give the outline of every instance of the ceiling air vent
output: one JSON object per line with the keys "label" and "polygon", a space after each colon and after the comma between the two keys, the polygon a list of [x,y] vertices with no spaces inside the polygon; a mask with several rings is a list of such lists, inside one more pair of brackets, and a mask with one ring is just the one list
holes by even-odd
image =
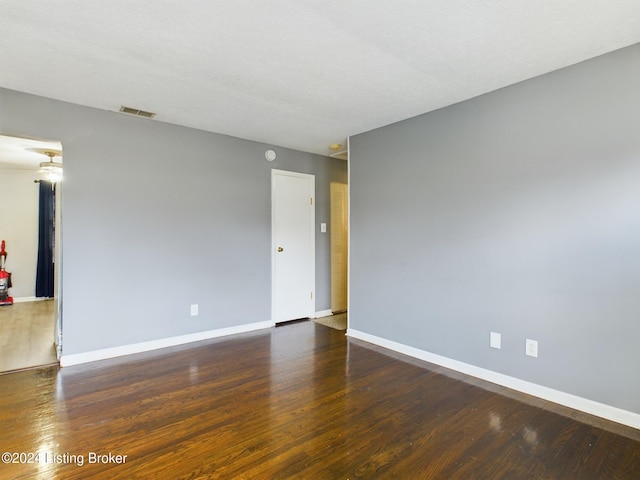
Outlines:
{"label": "ceiling air vent", "polygon": [[138,116],[146,118],[154,118],[156,114],[156,113],[141,110],[125,106],[121,106],[120,111],[120,112]]}

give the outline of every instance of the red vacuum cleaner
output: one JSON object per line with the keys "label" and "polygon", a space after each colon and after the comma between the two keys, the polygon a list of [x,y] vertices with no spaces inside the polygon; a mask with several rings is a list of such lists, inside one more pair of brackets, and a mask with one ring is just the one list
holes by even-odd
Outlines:
{"label": "red vacuum cleaner", "polygon": [[12,287],[11,278],[11,273],[6,272],[5,267],[7,255],[5,248],[5,240],[2,240],[0,247],[0,306],[5,305],[13,305],[13,298],[8,294],[8,290]]}

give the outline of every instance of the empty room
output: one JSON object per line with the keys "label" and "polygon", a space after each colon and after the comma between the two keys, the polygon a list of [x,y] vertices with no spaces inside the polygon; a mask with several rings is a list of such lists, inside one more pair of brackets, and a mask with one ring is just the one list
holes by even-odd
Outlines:
{"label": "empty room", "polygon": [[[0,239],[6,242],[6,255],[0,255],[0,374],[1,478],[336,479],[640,479],[640,50],[640,5],[636,0],[550,1],[266,1],[0,1]],[[49,290],[41,290],[40,269],[46,268]]]}

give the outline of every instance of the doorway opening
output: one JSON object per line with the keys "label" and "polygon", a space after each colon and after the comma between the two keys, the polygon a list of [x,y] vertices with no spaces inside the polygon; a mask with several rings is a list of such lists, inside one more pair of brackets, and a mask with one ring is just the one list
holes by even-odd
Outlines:
{"label": "doorway opening", "polygon": [[[58,141],[0,135],[0,187],[5,201],[0,213],[0,240],[5,240],[7,253],[6,270],[11,273],[12,285],[10,293],[14,300],[13,305],[0,306],[0,373],[58,363],[61,351],[62,337],[61,294],[61,182],[49,183],[40,171],[40,163],[51,162],[51,153],[55,151],[55,162],[61,162],[62,143]],[[42,194],[41,190],[48,194],[46,211],[45,226],[40,225],[40,205]],[[42,256],[40,236],[48,239],[49,256]],[[36,289],[38,273],[41,279]]]}

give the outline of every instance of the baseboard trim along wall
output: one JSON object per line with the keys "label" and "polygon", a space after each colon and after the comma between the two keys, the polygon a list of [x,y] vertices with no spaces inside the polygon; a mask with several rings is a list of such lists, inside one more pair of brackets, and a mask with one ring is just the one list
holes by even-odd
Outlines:
{"label": "baseboard trim along wall", "polygon": [[369,343],[421,360],[428,362],[527,394],[577,410],[625,425],[635,428],[640,430],[640,414],[635,413],[563,392],[462,362],[392,341],[353,329],[347,329],[347,336]]}
{"label": "baseboard trim along wall", "polygon": [[31,302],[48,300],[52,300],[54,298],[42,297],[38,297],[32,296],[30,297],[16,297],[13,299],[14,303],[20,303]]}
{"label": "baseboard trim along wall", "polygon": [[314,318],[320,318],[333,315],[333,314],[332,310],[328,309],[330,310],[326,310],[315,312],[315,314]]}
{"label": "baseboard trim along wall", "polygon": [[138,353],[189,343],[242,333],[258,330],[270,328],[276,325],[271,321],[265,321],[218,329],[161,339],[92,351],[68,355],[63,354],[60,360],[60,366],[64,367]]}

